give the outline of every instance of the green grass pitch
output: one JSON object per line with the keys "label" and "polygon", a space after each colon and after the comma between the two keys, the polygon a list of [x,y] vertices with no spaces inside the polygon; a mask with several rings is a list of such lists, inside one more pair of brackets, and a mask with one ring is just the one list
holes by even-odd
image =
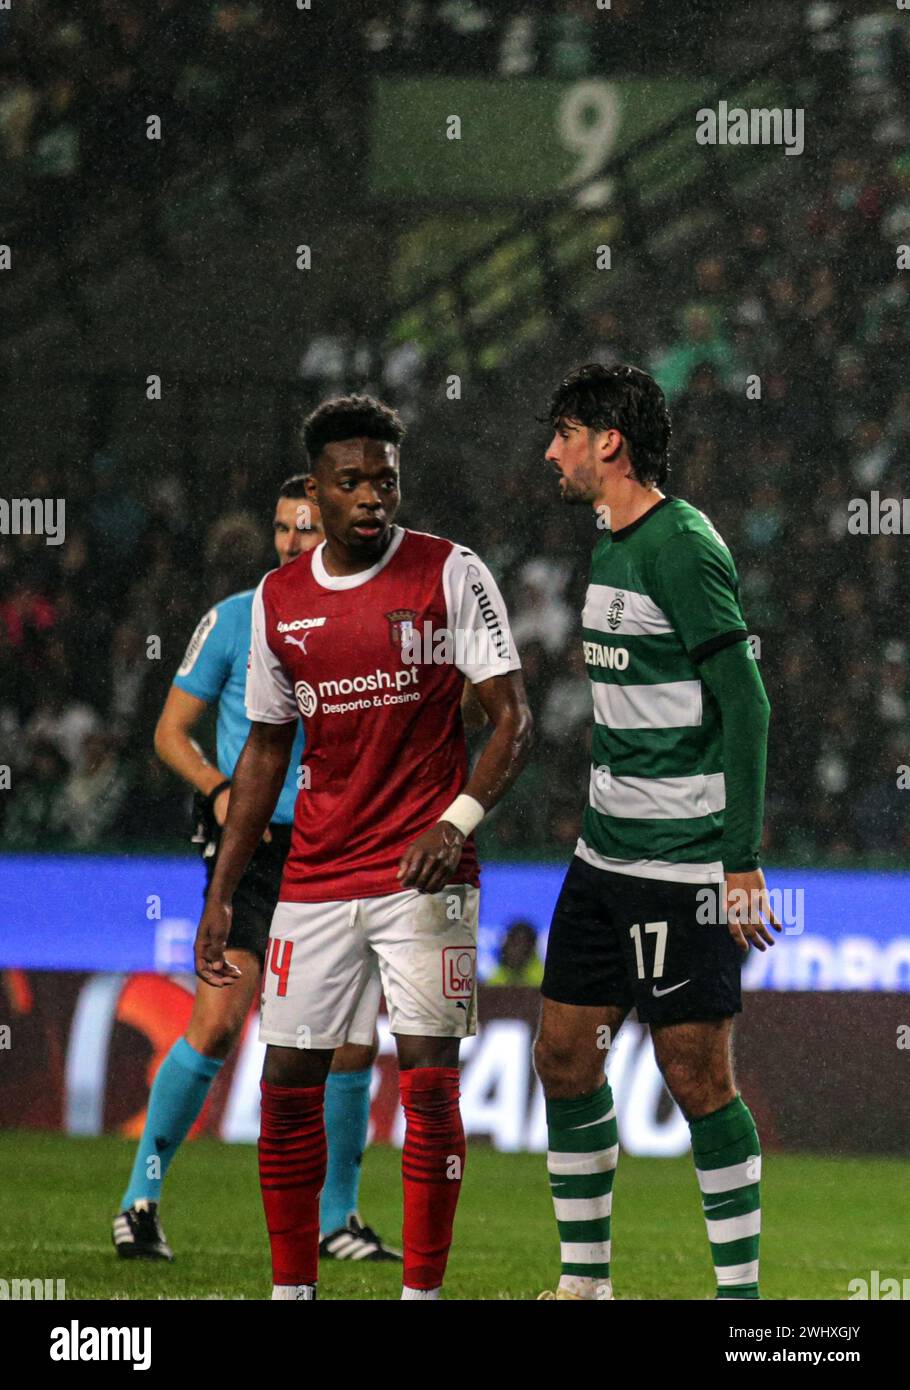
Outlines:
{"label": "green grass pitch", "polygon": [[[185,1146],[175,1160],[165,1190],[161,1221],[178,1259],[171,1266],[118,1261],[110,1241],[110,1227],[132,1159],[133,1146],[116,1138],[81,1139],[22,1132],[0,1134],[0,1278],[65,1278],[67,1298],[112,1299],[264,1299],[271,1293],[267,1246],[258,1188],[255,1148],[203,1140]],[[878,1268],[882,1276],[906,1278],[910,1272],[899,1213],[910,1185],[910,1163],[897,1160],[778,1156],[766,1155],[763,1184],[762,1292],[768,1299],[846,1299],[848,1281]],[[504,1155],[476,1143],[470,1148],[445,1294],[450,1299],[532,1299],[558,1279],[558,1248],[542,1155]],[[703,1299],[713,1296],[710,1260],[691,1158],[656,1160],[621,1155],[615,1189],[613,1279],[619,1299]],[[361,1206],[364,1217],[390,1240],[396,1240],[401,1218],[399,1153],[389,1148],[372,1148],[365,1159]],[[343,1299],[395,1299],[399,1293],[400,1267],[324,1264],[319,1297]]]}

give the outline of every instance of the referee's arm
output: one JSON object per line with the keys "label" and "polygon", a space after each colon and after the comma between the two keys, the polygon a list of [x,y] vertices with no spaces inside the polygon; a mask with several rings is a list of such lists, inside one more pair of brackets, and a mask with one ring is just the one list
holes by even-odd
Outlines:
{"label": "referee's arm", "polygon": [[[155,751],[160,760],[187,783],[207,797],[218,785],[229,780],[219,768],[207,760],[198,744],[190,736],[191,731],[198,722],[207,707],[207,702],[172,684],[155,730],[154,739]],[[219,824],[223,824],[227,810],[227,788],[217,801],[215,813]]]}

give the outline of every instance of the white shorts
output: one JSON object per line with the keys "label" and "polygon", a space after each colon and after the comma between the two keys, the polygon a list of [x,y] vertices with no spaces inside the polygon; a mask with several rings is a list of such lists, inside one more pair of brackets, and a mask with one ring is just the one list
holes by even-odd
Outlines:
{"label": "white shorts", "polygon": [[337,1048],[347,1042],[368,1045],[372,1042],[381,990],[385,996],[392,1034],[462,1038],[476,1031],[476,954],[479,889],[465,885],[450,885],[432,896],[413,889],[378,897],[312,904],[278,903],[273,916],[264,970],[260,1040],[266,1044],[322,1050]]}

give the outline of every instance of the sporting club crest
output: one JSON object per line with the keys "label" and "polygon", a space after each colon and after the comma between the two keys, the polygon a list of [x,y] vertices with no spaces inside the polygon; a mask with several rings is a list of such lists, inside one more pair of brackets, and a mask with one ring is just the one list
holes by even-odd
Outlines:
{"label": "sporting club crest", "polygon": [[609,627],[613,632],[619,627],[622,621],[624,610],[624,593],[617,590],[607,610],[606,620]]}

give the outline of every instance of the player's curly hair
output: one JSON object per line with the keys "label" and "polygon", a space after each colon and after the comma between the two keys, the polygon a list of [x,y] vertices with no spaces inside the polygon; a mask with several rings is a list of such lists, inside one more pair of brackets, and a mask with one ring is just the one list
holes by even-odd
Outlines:
{"label": "player's curly hair", "polygon": [[336,396],[323,402],[305,419],[302,429],[302,439],[311,467],[315,465],[325,446],[329,443],[363,437],[400,446],[405,434],[405,426],[397,411],[368,395]]}
{"label": "player's curly hair", "polygon": [[664,394],[654,378],[639,368],[617,363],[608,367],[595,362],[575,368],[553,392],[546,417],[554,428],[563,420],[571,419],[593,430],[617,429],[627,441],[634,476],[644,486],[662,486],[667,480],[670,469],[668,454],[671,432],[670,418]]}

